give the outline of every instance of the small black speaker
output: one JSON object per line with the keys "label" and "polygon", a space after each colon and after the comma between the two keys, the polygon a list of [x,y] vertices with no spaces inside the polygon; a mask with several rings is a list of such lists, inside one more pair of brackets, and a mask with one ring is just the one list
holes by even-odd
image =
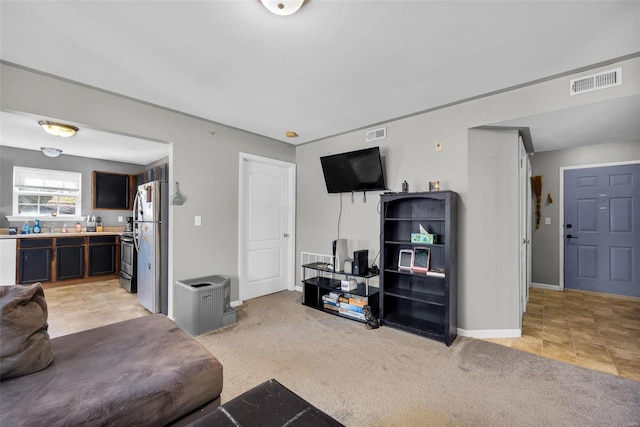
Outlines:
{"label": "small black speaker", "polygon": [[353,258],[353,274],[363,276],[368,273],[368,250],[360,250],[354,251]]}

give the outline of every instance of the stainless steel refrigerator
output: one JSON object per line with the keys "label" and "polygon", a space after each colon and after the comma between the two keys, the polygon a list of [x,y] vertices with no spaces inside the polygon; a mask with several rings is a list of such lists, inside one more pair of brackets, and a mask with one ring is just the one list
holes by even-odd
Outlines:
{"label": "stainless steel refrigerator", "polygon": [[168,314],[168,247],[167,243],[168,233],[168,185],[159,181],[152,181],[138,186],[134,203],[134,240],[137,252],[137,298],[139,303],[153,313],[159,313]]}

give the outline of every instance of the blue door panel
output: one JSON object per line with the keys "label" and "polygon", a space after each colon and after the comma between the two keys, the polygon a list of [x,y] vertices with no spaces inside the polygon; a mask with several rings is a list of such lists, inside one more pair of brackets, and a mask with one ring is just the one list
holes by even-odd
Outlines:
{"label": "blue door panel", "polygon": [[565,200],[564,204],[565,288],[584,290],[640,297],[640,258],[638,254],[640,250],[640,164],[567,170],[564,171],[564,184]]}

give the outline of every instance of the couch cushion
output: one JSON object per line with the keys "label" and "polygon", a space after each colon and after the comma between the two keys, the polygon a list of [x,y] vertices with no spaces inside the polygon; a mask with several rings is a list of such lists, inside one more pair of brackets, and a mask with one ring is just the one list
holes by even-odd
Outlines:
{"label": "couch cushion", "polygon": [[173,321],[159,313],[52,339],[51,343],[55,361],[48,369],[29,375],[5,381],[0,388],[0,425],[37,425],[58,426],[81,425],[164,425],[218,397],[222,389],[222,364],[200,344],[180,329]]}
{"label": "couch cushion", "polygon": [[48,332],[47,315],[47,308],[40,282],[28,285],[0,286],[0,381],[42,370],[49,366],[53,360]]}

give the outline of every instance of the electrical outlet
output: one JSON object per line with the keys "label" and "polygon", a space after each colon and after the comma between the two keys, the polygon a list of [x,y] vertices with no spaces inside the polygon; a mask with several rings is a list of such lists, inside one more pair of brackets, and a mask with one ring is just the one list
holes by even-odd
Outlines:
{"label": "electrical outlet", "polygon": [[194,225],[197,226],[201,226],[202,222],[201,221],[201,216],[195,216],[195,218]]}
{"label": "electrical outlet", "polygon": [[549,217],[545,217],[545,225],[550,225],[551,223],[551,218]]}
{"label": "electrical outlet", "polygon": [[435,144],[435,150],[436,152],[440,152],[442,151],[443,145],[442,141],[436,141]]}
{"label": "electrical outlet", "polygon": [[123,222],[123,216],[118,216],[117,220],[119,223]]}

